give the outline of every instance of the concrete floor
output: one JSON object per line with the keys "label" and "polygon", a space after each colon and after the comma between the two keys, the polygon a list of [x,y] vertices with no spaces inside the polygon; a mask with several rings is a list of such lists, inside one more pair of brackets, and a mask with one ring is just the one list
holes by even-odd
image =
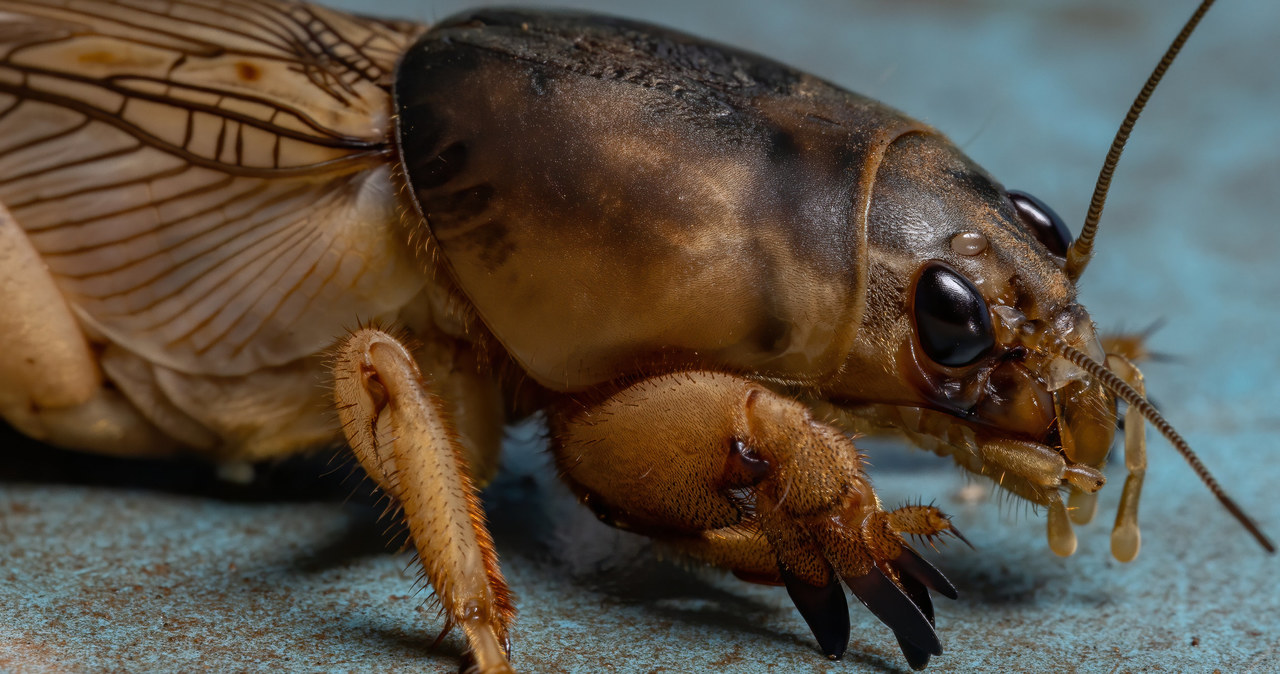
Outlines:
{"label": "concrete floor", "polygon": [[[5,437],[12,448],[0,472],[0,671],[453,671],[460,643],[456,634],[430,649],[441,622],[414,589],[410,557],[389,550],[375,503],[324,456],[270,468],[248,489],[222,484],[200,465],[119,462],[58,452]],[[1140,123],[1108,204],[1098,256],[1085,279],[1084,300],[1101,326],[1135,328],[1165,319],[1151,346],[1176,360],[1146,367],[1150,393],[1225,486],[1273,536],[1279,535],[1280,404],[1280,227],[1280,5],[1266,0],[1224,1],[1208,18]],[[1145,544],[1137,562],[1121,566],[1108,556],[1108,530],[1123,472],[1112,469],[1096,524],[1080,529],[1080,551],[1068,560],[1052,556],[1044,542],[1043,515],[995,497],[980,483],[978,502],[965,496],[967,479],[943,461],[889,442],[869,447],[877,487],[888,503],[935,498],[978,548],[951,546],[932,558],[960,589],[958,602],[938,601],[938,625],[946,653],[931,662],[930,671],[1280,671],[1280,594],[1273,582],[1278,566],[1239,529],[1165,442],[1154,439],[1142,517]],[[1007,185],[1040,195],[1078,229],[1098,166],[1128,102],[1191,6],[1186,2],[876,2],[767,4],[695,3],[684,0],[611,8],[765,53],[891,103],[940,127]],[[845,661],[826,662],[783,592],[660,561],[646,541],[599,525],[556,484],[533,428],[514,429],[504,473],[486,496],[505,571],[520,599],[513,664],[527,672],[894,672],[906,667],[890,634],[860,607],[852,611],[853,637]],[[377,11],[426,21],[454,12],[460,3],[379,3]]]}

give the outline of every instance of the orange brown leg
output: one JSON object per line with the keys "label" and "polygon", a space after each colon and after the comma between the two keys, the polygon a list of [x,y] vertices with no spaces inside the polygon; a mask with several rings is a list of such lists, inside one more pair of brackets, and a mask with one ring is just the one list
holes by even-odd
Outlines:
{"label": "orange brown leg", "polygon": [[514,615],[513,601],[500,571],[469,466],[469,451],[456,432],[450,407],[424,379],[412,355],[396,338],[377,329],[361,329],[348,338],[339,350],[334,368],[336,401],[346,437],[366,472],[399,504],[427,578],[440,599],[449,623],[463,628],[476,668],[484,673],[513,671],[507,661],[508,631]]}
{"label": "orange brown leg", "polygon": [[909,662],[919,668],[942,649],[933,626],[929,589],[954,597],[954,587],[902,540],[903,532],[931,536],[951,530],[948,521],[935,510],[920,506],[884,512],[863,470],[862,459],[847,436],[814,418],[806,406],[743,378],[708,372],[687,372],[648,379],[627,387],[602,400],[566,402],[549,414],[557,463],[570,487],[606,522],[654,537],[754,580],[783,582],[829,657],[840,657],[848,641],[848,618],[840,581],[895,633]]}

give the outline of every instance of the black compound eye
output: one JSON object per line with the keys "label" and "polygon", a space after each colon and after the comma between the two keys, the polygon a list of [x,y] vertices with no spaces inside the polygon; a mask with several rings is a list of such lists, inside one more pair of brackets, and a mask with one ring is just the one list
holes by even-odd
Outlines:
{"label": "black compound eye", "polygon": [[987,306],[975,284],[942,262],[931,262],[920,274],[915,285],[913,307],[916,330],[920,344],[928,358],[941,365],[949,367],[960,367],[974,363],[994,348],[995,339]]}
{"label": "black compound eye", "polygon": [[1022,222],[1050,252],[1064,258],[1072,242],[1071,234],[1058,214],[1037,198],[1024,192],[1012,190],[1007,193],[1017,211]]}

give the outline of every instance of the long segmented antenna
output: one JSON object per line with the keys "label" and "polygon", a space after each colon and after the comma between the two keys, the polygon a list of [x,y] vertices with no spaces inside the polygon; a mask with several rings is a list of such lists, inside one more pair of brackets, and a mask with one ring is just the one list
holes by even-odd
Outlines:
{"label": "long segmented antenna", "polygon": [[1068,250],[1065,271],[1070,280],[1077,281],[1092,257],[1094,240],[1116,166],[1137,120],[1156,87],[1192,32],[1215,0],[1203,0],[1164,54],[1132,104],[1113,141],[1097,180],[1083,228],[1079,236]]}
{"label": "long segmented antenna", "polygon": [[1068,345],[1060,339],[1054,339],[1054,346],[1062,356],[1092,376],[1113,393],[1135,409],[1163,435],[1184,458],[1204,484],[1208,487],[1221,503],[1246,529],[1268,553],[1275,553],[1276,549],[1273,543],[1235,501],[1230,498],[1182,437],[1145,398],[1113,372],[1084,353]]}

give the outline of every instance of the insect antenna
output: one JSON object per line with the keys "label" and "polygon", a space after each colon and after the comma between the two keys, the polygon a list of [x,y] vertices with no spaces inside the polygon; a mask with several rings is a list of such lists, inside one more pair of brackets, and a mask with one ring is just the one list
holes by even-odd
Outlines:
{"label": "insect antenna", "polygon": [[1234,500],[1230,498],[1182,437],[1145,398],[1113,372],[1084,353],[1059,340],[1055,340],[1055,346],[1062,356],[1092,376],[1113,393],[1135,409],[1163,435],[1183,457],[1201,480],[1212,492],[1220,502],[1246,529],[1268,553],[1275,553],[1276,549],[1271,540]]}
{"label": "insect antenna", "polygon": [[1212,5],[1215,0],[1203,0],[1199,6],[1170,45],[1136,97],[1115,136],[1098,177],[1081,233],[1068,250],[1065,271],[1066,275],[1074,282],[1080,277],[1093,255],[1093,246],[1101,215],[1116,166],[1137,120],[1156,87],[1192,32]]}

